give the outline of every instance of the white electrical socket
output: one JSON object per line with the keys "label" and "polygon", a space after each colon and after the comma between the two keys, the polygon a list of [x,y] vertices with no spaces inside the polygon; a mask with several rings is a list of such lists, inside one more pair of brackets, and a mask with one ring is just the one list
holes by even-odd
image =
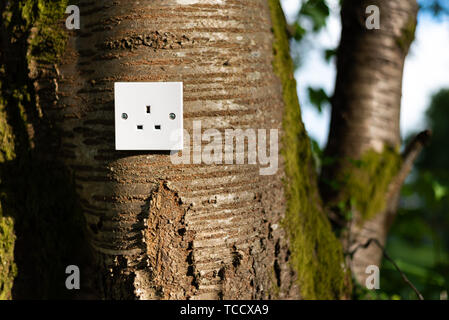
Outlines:
{"label": "white electrical socket", "polygon": [[114,86],[115,112],[115,140],[116,150],[182,150],[183,144],[183,86],[182,82],[116,82]]}

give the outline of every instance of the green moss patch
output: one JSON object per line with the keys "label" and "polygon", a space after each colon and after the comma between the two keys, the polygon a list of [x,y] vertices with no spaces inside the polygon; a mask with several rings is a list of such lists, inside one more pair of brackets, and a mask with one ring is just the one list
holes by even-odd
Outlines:
{"label": "green moss patch", "polygon": [[[58,28],[55,28],[55,24],[64,17],[65,10],[68,5],[68,1],[66,0],[59,1],[43,0],[36,0],[32,1],[34,5],[33,8],[36,15],[35,18],[34,26],[37,30],[36,34],[31,38],[30,45],[31,50],[30,52],[33,57],[39,61],[47,63],[56,63],[64,51],[67,40],[67,34]],[[33,15],[33,10],[24,10],[24,14],[31,18]]]}
{"label": "green moss patch", "polygon": [[337,299],[346,296],[350,289],[349,281],[345,271],[343,254],[341,244],[332,231],[330,224],[322,208],[315,183],[316,178],[312,163],[312,158],[310,142],[301,119],[300,108],[297,95],[293,64],[290,54],[285,17],[278,0],[269,0],[274,39],[273,48],[274,56],[273,67],[282,84],[284,105],[282,146],[281,153],[285,161],[285,194],[287,205],[283,226],[289,236],[291,255],[291,264],[298,276],[298,282],[302,296],[306,299]]}
{"label": "green moss patch", "polygon": [[[12,298],[11,293],[12,286],[17,273],[17,267],[14,261],[14,250],[15,242],[14,221],[12,217],[6,216],[9,212],[4,212],[2,205],[3,202],[4,204],[7,193],[3,191],[3,187],[0,188],[0,300],[8,300]],[[9,125],[7,119],[7,114],[5,108],[5,101],[0,95],[0,186],[4,184],[2,171],[3,167],[2,164],[15,158],[15,152],[14,135],[12,129]],[[0,93],[2,90],[2,84],[0,81]]]}
{"label": "green moss patch", "polygon": [[411,17],[407,22],[405,27],[402,29],[402,33],[400,37],[396,41],[398,45],[404,53],[407,53],[411,45],[415,38],[416,26],[417,28],[417,22],[416,17]]}
{"label": "green moss patch", "polygon": [[[2,33],[5,37],[0,64],[0,299],[11,299],[14,284],[14,292],[22,298],[37,298],[60,297],[67,291],[63,286],[64,266],[73,262],[71,256],[77,257],[77,240],[82,238],[80,216],[69,176],[62,164],[56,161],[49,163],[47,159],[50,148],[42,149],[42,145],[32,143],[33,136],[48,138],[43,134],[49,124],[42,119],[37,118],[36,94],[33,81],[30,77],[31,66],[40,65],[51,66],[58,61],[65,48],[66,36],[64,29],[57,26],[63,22],[64,14],[68,1],[36,0],[17,0],[6,2],[2,7]],[[31,283],[26,282],[29,278],[40,279]],[[53,145],[53,140],[48,139],[48,145]]]}
{"label": "green moss patch", "polygon": [[388,188],[392,180],[399,170],[402,162],[399,152],[390,148],[385,148],[383,152],[379,153],[373,150],[369,150],[362,156],[360,160],[351,160],[345,171],[342,175],[338,184],[344,192],[344,196],[341,202],[349,206],[350,204],[355,207],[360,214],[363,220],[369,219],[385,209],[386,203],[386,196]]}
{"label": "green moss patch", "polygon": [[17,274],[17,268],[14,262],[14,247],[15,243],[14,224],[12,217],[2,217],[1,206],[0,208],[0,300],[7,300],[11,299],[11,291],[14,279]]}

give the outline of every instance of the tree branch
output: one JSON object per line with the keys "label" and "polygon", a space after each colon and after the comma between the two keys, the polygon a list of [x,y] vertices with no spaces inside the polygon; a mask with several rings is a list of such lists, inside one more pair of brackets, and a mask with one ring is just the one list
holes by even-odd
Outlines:
{"label": "tree branch", "polygon": [[383,256],[389,261],[391,262],[396,269],[400,274],[405,283],[407,283],[413,290],[416,294],[419,300],[424,300],[424,298],[420,292],[419,291],[401,270],[397,264],[395,262],[386,252],[384,248],[377,239],[371,238],[364,243],[365,244],[360,244],[353,249],[349,254],[350,257],[352,261],[352,258],[357,250],[361,248],[366,249],[372,243],[376,244],[382,251]]}
{"label": "tree branch", "polygon": [[402,164],[398,172],[391,182],[389,186],[388,191],[386,195],[388,216],[387,225],[390,226],[393,221],[397,211],[397,207],[399,199],[400,190],[406,179],[413,167],[414,163],[424,147],[429,141],[431,137],[432,133],[429,129],[421,132],[412,139],[405,149],[401,156],[402,158]]}
{"label": "tree branch", "polygon": [[399,190],[412,169],[413,165],[423,148],[429,141],[432,134],[431,130],[426,130],[421,132],[413,138],[411,142],[407,145],[402,155],[402,165],[398,173],[394,179],[392,183],[392,189],[390,189],[390,194],[394,194],[399,192]]}

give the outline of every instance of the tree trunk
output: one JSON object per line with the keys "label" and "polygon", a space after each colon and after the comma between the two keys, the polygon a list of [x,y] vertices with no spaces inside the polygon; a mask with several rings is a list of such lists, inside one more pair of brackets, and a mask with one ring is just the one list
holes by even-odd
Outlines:
{"label": "tree trunk", "polygon": [[[53,113],[60,119],[64,160],[74,170],[76,187],[87,223],[90,242],[95,252],[100,296],[107,298],[148,299],[194,299],[338,298],[347,292],[341,250],[322,211],[315,186],[308,139],[301,122],[292,65],[289,55],[283,14],[277,1],[173,1],[153,1],[80,1],[81,30],[71,33],[66,51],[58,68],[57,91],[59,101]],[[167,153],[114,151],[113,83],[117,81],[182,81],[184,85],[184,127],[192,134],[192,121],[201,121],[202,130],[215,128],[223,132],[227,128],[279,129],[282,145],[278,171],[272,176],[259,175],[260,165],[208,165],[201,163],[174,165]]]}
{"label": "tree trunk", "polygon": [[[319,198],[309,141],[301,120],[284,16],[278,0],[214,1],[210,0],[118,1],[80,1],[81,30],[64,30],[64,14],[67,1],[22,0],[2,4],[1,100],[1,137],[9,144],[1,144],[1,257],[8,269],[0,269],[1,297],[11,298],[10,290],[14,280],[13,297],[41,298],[72,296],[64,287],[65,267],[70,264],[79,265],[81,272],[83,298],[134,299],[197,299],[201,298],[250,299],[286,298],[331,299],[347,297],[351,288],[344,265],[341,245],[332,232]],[[259,170],[267,165],[239,164],[174,164],[167,152],[116,151],[114,147],[114,85],[115,81],[182,81],[184,85],[184,126],[192,137],[193,121],[201,121],[203,133],[206,129],[277,129],[279,133],[279,166],[273,175],[261,175]],[[91,257],[78,227],[81,215],[84,221]],[[185,154],[198,157],[198,150],[184,148]]]}
{"label": "tree trunk", "polygon": [[[80,1],[81,29],[68,32],[63,27],[63,16],[68,1],[24,0],[1,3],[0,134],[0,192],[0,298],[73,297],[63,286],[66,266],[73,263],[81,267],[83,297],[123,299],[191,299],[346,298],[351,290],[342,252],[355,252],[348,261],[358,280],[363,283],[367,265],[380,263],[381,251],[374,247],[362,247],[372,237],[384,243],[388,226],[394,216],[399,189],[428,134],[421,134],[400,156],[399,117],[403,64],[415,31],[417,6],[415,0],[393,1],[342,1],[343,34],[338,54],[337,83],[332,103],[332,122],[326,154],[328,160],[320,178],[320,191],[334,223],[342,238],[344,249],[331,230],[318,191],[309,142],[300,115],[284,17],[278,0],[236,0]],[[189,135],[183,153],[192,159],[189,164],[174,164],[167,152],[116,151],[114,147],[114,84],[118,81],[182,81],[184,85],[184,126]],[[201,121],[202,132],[208,129],[277,129],[279,133],[279,169],[272,175],[260,175],[261,164],[209,164],[193,161],[201,155],[192,140],[193,121]],[[376,4],[381,10],[381,30],[365,29],[365,7]],[[79,222],[82,215],[90,250],[85,245]]]}
{"label": "tree trunk", "polygon": [[[367,1],[363,0],[353,1],[345,0],[342,4],[342,38],[337,54],[337,75],[335,91],[332,101],[332,116],[328,143],[325,154],[331,164],[324,167],[321,177],[321,192],[325,201],[340,217],[336,221],[337,229],[343,230],[342,235],[345,251],[350,252],[359,247],[352,257],[351,265],[357,280],[364,284],[366,276],[365,271],[368,265],[380,265],[382,257],[382,249],[372,245],[365,248],[359,248],[371,238],[377,239],[381,244],[385,243],[389,222],[394,215],[401,183],[405,180],[404,171],[408,166],[410,153],[402,157],[399,153],[400,143],[400,134],[399,127],[404,61],[414,37],[418,7],[416,0],[393,1],[373,0]],[[365,10],[370,5],[377,5],[380,10],[380,29],[368,30],[364,23],[367,17]]]}

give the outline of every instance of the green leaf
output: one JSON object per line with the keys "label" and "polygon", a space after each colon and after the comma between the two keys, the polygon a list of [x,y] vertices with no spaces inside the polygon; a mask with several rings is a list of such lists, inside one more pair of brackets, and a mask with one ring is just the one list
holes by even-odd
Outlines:
{"label": "green leaf", "polygon": [[329,103],[330,99],[324,89],[322,88],[315,89],[311,87],[308,87],[308,94],[310,102],[315,106],[320,113],[321,113],[324,106]]}
{"label": "green leaf", "polygon": [[297,41],[301,41],[305,35],[307,31],[297,22],[296,21],[293,25],[293,38]]}
{"label": "green leaf", "polygon": [[324,53],[325,54],[325,58],[326,62],[330,62],[331,59],[335,56],[336,56],[337,52],[337,49],[326,49]]}
{"label": "green leaf", "polygon": [[434,192],[435,199],[438,201],[440,200],[448,194],[448,188],[442,185],[437,181],[433,181],[432,187]]}
{"label": "green leaf", "polygon": [[304,16],[310,18],[312,22],[313,26],[313,31],[316,32],[318,31],[326,25],[327,18],[329,17],[330,11],[327,5],[325,0],[310,0],[305,2],[304,2],[299,12],[299,17]]}

